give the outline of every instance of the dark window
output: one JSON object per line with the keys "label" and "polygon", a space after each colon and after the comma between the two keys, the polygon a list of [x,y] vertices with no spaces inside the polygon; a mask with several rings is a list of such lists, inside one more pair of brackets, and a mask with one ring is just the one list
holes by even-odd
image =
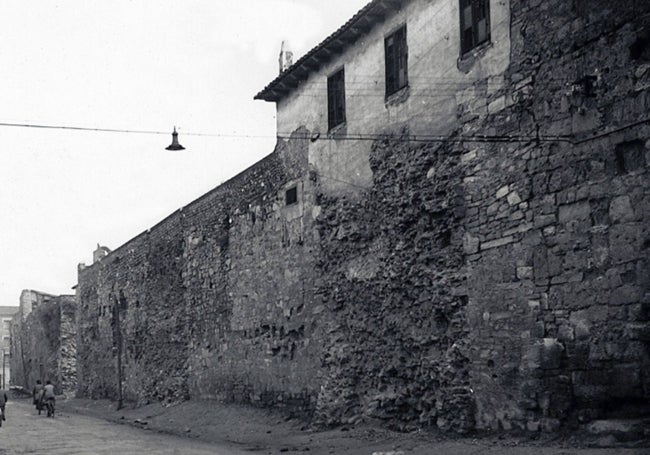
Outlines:
{"label": "dark window", "polygon": [[386,94],[388,96],[396,92],[402,88],[408,85],[407,68],[407,51],[406,26],[403,26],[385,39]]}
{"label": "dark window", "polygon": [[297,187],[294,187],[287,190],[286,191],[285,196],[286,206],[291,205],[297,203],[298,200],[297,195]]}
{"label": "dark window", "polygon": [[345,89],[344,70],[342,69],[329,77],[327,81],[328,99],[328,128],[331,129],[345,122]]}
{"label": "dark window", "polygon": [[461,53],[464,54],[479,45],[490,40],[489,11],[489,0],[460,0],[460,18],[461,40]]}

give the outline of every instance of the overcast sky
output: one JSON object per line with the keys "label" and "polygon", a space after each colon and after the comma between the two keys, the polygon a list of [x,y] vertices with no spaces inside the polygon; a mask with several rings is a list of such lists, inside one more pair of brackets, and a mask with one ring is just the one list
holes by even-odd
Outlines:
{"label": "overcast sky", "polygon": [[[182,0],[95,0],[36,1],[4,0],[0,17],[0,123],[19,123],[170,132],[164,135],[92,132],[0,126],[0,305],[18,305],[21,289],[31,289],[54,294],[72,294],[78,262],[90,264],[97,242],[114,249],[271,152],[275,143],[275,104],[251,99],[277,75],[280,42],[287,39],[296,60],[349,19],[368,0]],[[175,124],[185,152],[166,151]],[[216,134],[222,137],[190,136],[183,132]]]}

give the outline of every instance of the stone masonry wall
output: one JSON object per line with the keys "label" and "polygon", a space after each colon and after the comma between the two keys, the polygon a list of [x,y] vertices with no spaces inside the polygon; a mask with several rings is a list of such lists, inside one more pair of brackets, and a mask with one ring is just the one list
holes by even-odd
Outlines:
{"label": "stone masonry wall", "polygon": [[[118,379],[121,375],[125,399],[134,401],[151,398],[174,399],[187,396],[187,375],[186,371],[188,328],[183,308],[180,264],[181,244],[180,213],[176,212],[149,231],[137,237],[97,263],[80,271],[78,288],[79,308],[79,391],[82,396],[117,398],[118,394]],[[118,356],[121,357],[121,372],[118,368]]]}
{"label": "stone masonry wall", "polygon": [[61,388],[62,392],[69,396],[75,396],[77,389],[77,336],[76,313],[76,301],[71,296],[61,307],[59,332],[60,344],[58,356],[58,363],[57,367],[59,372],[58,381],[57,381]]}
{"label": "stone masonry wall", "polygon": [[[155,399],[177,400],[189,397],[218,398],[282,406],[301,412],[312,409],[320,363],[318,343],[310,337],[321,317],[310,307],[315,242],[311,225],[315,216],[306,162],[306,133],[297,132],[291,139],[279,142],[275,152],[252,167],[180,210],[90,267],[79,269],[80,393],[85,396],[116,398],[118,393],[118,352],[122,361],[122,385],[125,399],[140,402]],[[286,205],[285,190],[297,187],[298,203]]]}
{"label": "stone masonry wall", "polygon": [[595,418],[636,417],[650,413],[649,326],[650,193],[648,176],[649,150],[648,32],[650,6],[636,2],[576,1],[548,1],[538,2],[512,1],[512,63],[502,90],[486,96],[484,105],[459,107],[473,115],[464,117],[463,134],[489,133],[504,138],[504,142],[467,144],[463,159],[467,215],[464,223],[468,273],[472,387],[475,392],[477,428],[518,428],[553,430],[563,423],[584,422]]}
{"label": "stone masonry wall", "polygon": [[[276,152],[243,174],[221,186],[218,195],[196,201],[186,211],[185,235],[186,241],[184,279],[188,311],[193,321],[191,372],[193,393],[202,397],[217,397],[260,404],[287,407],[294,411],[304,412],[312,408],[320,362],[318,308],[312,306],[313,266],[316,245],[313,236],[313,204],[307,170],[307,134],[299,131],[291,140],[279,142]],[[297,186],[298,203],[286,206],[285,189]]]}
{"label": "stone masonry wall", "polygon": [[49,300],[37,306],[22,320],[13,327],[12,332],[14,339],[14,350],[12,354],[12,367],[16,373],[13,377],[13,385],[19,385],[30,391],[39,378],[44,384],[47,379],[54,384],[56,393],[73,394],[76,388],[76,355],[74,343],[69,342],[75,337],[75,302],[73,296],[52,296]]}
{"label": "stone masonry wall", "polygon": [[319,417],[327,423],[352,422],[367,418],[385,420],[397,428],[407,429],[417,425],[432,425],[464,431],[474,427],[474,406],[469,385],[468,332],[465,310],[467,302],[463,272],[462,239],[460,224],[465,210],[458,150],[446,144],[412,144],[406,139],[397,137],[374,145],[370,160],[374,178],[373,187],[358,200],[323,197],[320,202],[323,209],[319,222],[323,258],[319,264],[321,277],[319,291],[331,318],[324,360],[328,377],[319,396]]}
{"label": "stone masonry wall", "polygon": [[[511,0],[510,5],[510,66],[507,72],[457,86],[455,132],[430,144],[413,141],[408,130],[373,144],[370,154],[371,185],[347,193],[326,191],[314,163],[308,163],[308,131],[301,127],[289,141],[279,141],[276,152],[79,273],[79,382],[82,395],[116,397],[116,353],[122,353],[124,392],[128,399],[222,398],[275,406],[316,415],[324,424],[378,419],[401,429],[430,425],[457,431],[520,428],[536,432],[600,418],[647,416],[650,412],[650,181],[650,6],[634,1],[575,0]],[[475,71],[485,49],[456,61],[460,73]],[[296,186],[299,202],[287,206],[284,191]]]}
{"label": "stone masonry wall", "polygon": [[[511,1],[512,65],[504,77],[478,81],[458,93],[458,133],[440,144],[418,145],[397,138],[391,143],[376,143],[370,156],[374,184],[356,200],[323,197],[320,217],[322,296],[332,316],[324,362],[328,372],[319,399],[319,417],[326,422],[346,422],[378,417],[403,428],[427,423],[460,431],[470,428],[546,430],[599,418],[637,417],[650,415],[649,336],[650,189],[649,82],[650,56],[649,7],[633,2],[616,2],[592,1]],[[458,69],[471,71],[472,61],[463,61]]]}

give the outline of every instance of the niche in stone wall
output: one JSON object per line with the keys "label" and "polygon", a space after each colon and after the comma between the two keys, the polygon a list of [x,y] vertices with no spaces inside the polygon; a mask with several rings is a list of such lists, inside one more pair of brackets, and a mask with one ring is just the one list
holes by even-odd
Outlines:
{"label": "niche in stone wall", "polygon": [[630,58],[635,61],[642,62],[650,62],[650,30],[645,29],[639,32],[636,40],[631,44],[629,48],[630,54]]}
{"label": "niche in stone wall", "polygon": [[622,142],[616,145],[614,150],[615,158],[615,168],[613,169],[615,174],[620,175],[626,174],[645,167],[645,154],[646,150],[644,141],[638,139],[630,141]]}

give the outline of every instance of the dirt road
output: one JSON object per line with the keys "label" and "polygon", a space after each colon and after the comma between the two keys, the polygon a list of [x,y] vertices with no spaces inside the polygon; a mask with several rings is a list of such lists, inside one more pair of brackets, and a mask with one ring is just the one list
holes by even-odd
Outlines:
{"label": "dirt road", "polygon": [[72,455],[119,454],[124,455],[133,454],[142,455],[146,454],[231,455],[241,455],[245,452],[215,444],[202,443],[183,438],[156,433],[77,414],[62,413],[53,418],[48,418],[43,415],[39,416],[27,400],[14,400],[7,403],[7,418],[0,429],[0,455],[29,454]]}
{"label": "dirt road", "polygon": [[[649,455],[650,449],[614,447],[604,448],[581,448],[552,439],[551,435],[541,435],[537,441],[509,437],[499,438],[449,438],[423,432],[406,434],[373,428],[340,428],[321,431],[306,429],[300,421],[283,419],[277,414],[254,408],[219,404],[212,402],[187,402],[168,407],[153,404],[141,408],[116,410],[113,402],[75,399],[60,402],[61,413],[52,419],[37,415],[28,399],[16,399],[8,403],[8,420],[0,429],[0,455],[29,454],[68,455],[121,454],[184,454],[243,455],[253,453],[263,455],[371,455],[375,454],[410,455]],[[172,436],[168,433],[178,433],[187,437]]]}

